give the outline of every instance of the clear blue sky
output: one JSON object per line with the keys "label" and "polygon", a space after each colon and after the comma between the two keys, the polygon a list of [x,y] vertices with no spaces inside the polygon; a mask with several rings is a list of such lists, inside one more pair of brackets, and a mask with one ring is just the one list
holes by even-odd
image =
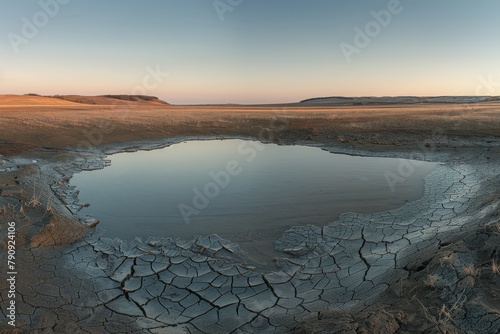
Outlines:
{"label": "clear blue sky", "polygon": [[[348,63],[340,46],[342,42],[357,47],[354,41],[356,27],[364,30],[367,23],[375,21],[370,11],[387,10],[390,0],[315,0],[247,0],[225,12],[222,21],[211,0],[153,0],[149,1],[115,0],[65,0],[56,14],[43,24],[43,9],[38,1],[0,0],[0,93],[83,94],[129,93],[147,77],[147,66],[170,73],[157,87],[146,91],[173,103],[254,103],[295,101],[311,97],[339,95],[351,96],[370,95],[474,95],[481,76],[487,78],[490,74],[500,82],[500,44],[498,38],[500,31],[500,2],[496,0],[473,1],[457,0],[401,0],[398,14],[391,14],[391,21],[372,37],[369,45],[359,48]],[[42,23],[35,36],[23,36],[24,17],[33,24],[35,15]],[[11,42],[14,35],[26,38],[15,49]],[[500,86],[497,92],[485,89],[480,91],[485,95],[500,95]],[[40,0],[49,4],[57,0]],[[220,0],[222,4],[232,0]]]}

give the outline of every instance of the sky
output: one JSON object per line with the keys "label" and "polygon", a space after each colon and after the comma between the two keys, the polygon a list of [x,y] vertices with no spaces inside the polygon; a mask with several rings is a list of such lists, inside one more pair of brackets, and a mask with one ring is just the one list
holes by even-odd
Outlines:
{"label": "sky", "polygon": [[48,0],[32,1],[0,0],[0,93],[23,94],[27,93],[92,95],[146,93],[176,104],[234,103],[268,103],[293,102],[313,97],[336,96],[373,96],[500,95],[500,44],[498,38],[500,31],[500,2],[496,0],[471,1],[459,0],[210,0],[152,0],[146,1],[118,0]]}

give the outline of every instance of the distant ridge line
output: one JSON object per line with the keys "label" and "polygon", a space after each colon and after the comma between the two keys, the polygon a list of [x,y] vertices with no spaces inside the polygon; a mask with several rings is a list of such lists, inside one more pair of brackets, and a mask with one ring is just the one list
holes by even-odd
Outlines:
{"label": "distant ridge line", "polygon": [[322,97],[305,99],[299,102],[301,104],[335,104],[340,105],[344,104],[353,105],[387,104],[407,104],[430,103],[468,103],[491,102],[500,101],[500,96],[432,96],[428,97],[408,96],[399,96],[369,97],[371,96],[357,97],[331,96],[333,97]]}

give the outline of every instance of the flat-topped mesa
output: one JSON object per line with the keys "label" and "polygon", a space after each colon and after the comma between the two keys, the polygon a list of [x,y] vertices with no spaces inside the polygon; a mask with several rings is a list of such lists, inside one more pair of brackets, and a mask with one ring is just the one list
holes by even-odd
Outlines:
{"label": "flat-topped mesa", "polygon": [[170,105],[164,101],[159,99],[158,97],[142,95],[134,95],[120,94],[116,95],[112,94],[108,94],[106,95],[93,96],[71,95],[56,95],[53,97],[60,99],[77,103],[81,104],[102,105],[108,105],[138,103],[142,104],[159,105]]}

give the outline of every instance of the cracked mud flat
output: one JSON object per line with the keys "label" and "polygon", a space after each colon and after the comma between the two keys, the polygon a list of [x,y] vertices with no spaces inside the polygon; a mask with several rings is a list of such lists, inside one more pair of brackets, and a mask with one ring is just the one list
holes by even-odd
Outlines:
{"label": "cracked mud flat", "polygon": [[[20,329],[44,332],[108,333],[284,333],[300,323],[319,320],[325,311],[363,312],[374,306],[397,283],[409,277],[415,264],[460,237],[475,234],[478,229],[498,222],[499,157],[496,145],[489,159],[472,151],[459,156],[435,155],[427,158],[442,162],[427,178],[424,197],[398,209],[374,214],[346,213],[326,227],[307,226],[290,228],[275,244],[277,250],[283,252],[283,257],[275,260],[275,272],[260,272],[252,266],[251,259],[234,244],[215,235],[198,237],[190,241],[151,238],[145,241],[124,242],[99,237],[99,230],[70,245],[54,247],[20,248],[18,283],[18,325]],[[78,191],[69,186],[67,180],[77,171],[104,168],[108,162],[103,154],[82,154],[68,162],[50,163],[36,162],[42,167],[33,177],[32,183],[41,178],[50,188],[43,193],[54,194],[61,203],[59,209],[69,216],[75,215],[84,204],[78,202]],[[500,312],[490,307],[486,313],[470,312],[457,321],[459,327],[484,328],[479,332],[496,333],[500,330]],[[18,164],[33,164],[32,160],[12,159],[4,162],[0,167],[4,171],[14,170]],[[85,224],[95,224],[93,217],[80,217]],[[5,289],[2,285],[2,300],[6,302]],[[145,148],[152,149],[163,145],[155,144]],[[119,148],[105,153],[124,151]]]}

